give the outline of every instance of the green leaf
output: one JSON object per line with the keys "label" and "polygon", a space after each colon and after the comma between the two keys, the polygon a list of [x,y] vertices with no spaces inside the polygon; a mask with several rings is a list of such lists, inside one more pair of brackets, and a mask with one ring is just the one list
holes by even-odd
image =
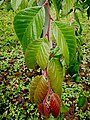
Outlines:
{"label": "green leaf", "polygon": [[37,1],[35,0],[29,0],[28,5],[28,7],[31,7],[35,5],[33,4],[37,4]]}
{"label": "green leaf", "polygon": [[35,40],[31,42],[28,46],[25,54],[25,58],[26,64],[28,68],[35,68],[36,64],[36,63],[42,68],[40,69],[45,69],[47,65],[49,57],[49,53],[50,49],[48,42],[46,38],[40,38],[42,39]]}
{"label": "green leaf", "polygon": [[20,4],[21,9],[25,9],[28,5],[28,0],[22,0],[21,5]]}
{"label": "green leaf", "polygon": [[22,1],[23,0],[11,0],[11,5],[13,9],[13,10],[17,10],[20,5]]}
{"label": "green leaf", "polygon": [[57,44],[62,52],[64,56],[66,64],[69,65],[69,63],[70,63],[74,60],[72,59],[76,59],[76,40],[73,28],[68,24],[60,22],[61,21],[55,21],[54,24],[53,29],[53,33],[56,40]]}
{"label": "green leaf", "polygon": [[85,1],[87,2],[88,6],[90,6],[90,0]]}
{"label": "green leaf", "polygon": [[55,93],[56,93],[60,96],[61,96],[62,90],[62,84],[64,73],[63,68],[59,60],[60,59],[55,58],[57,59],[53,58],[50,60],[50,62],[48,66],[48,75],[50,80],[51,86],[51,87]]}
{"label": "green leaf", "polygon": [[81,108],[85,105],[86,99],[86,97],[82,94],[81,93],[78,99],[77,105],[80,109]]}
{"label": "green leaf", "polygon": [[45,2],[47,0],[39,0],[38,3],[41,7]]}
{"label": "green leaf", "polygon": [[23,47],[24,53],[25,51],[27,47],[27,46],[32,39],[34,40],[40,38],[40,34],[41,35],[44,22],[43,15],[42,7],[38,6],[35,7],[27,8],[21,11],[15,16],[14,21],[14,27],[17,35],[20,40]]}
{"label": "green leaf", "polygon": [[62,56],[61,52],[58,46],[57,46],[53,49],[52,50],[52,56],[56,57],[60,59]]}
{"label": "green leaf", "polygon": [[75,2],[74,6],[75,12],[77,10],[81,11],[81,15],[84,11],[82,10],[84,10],[83,5],[77,2]]}
{"label": "green leaf", "polygon": [[57,17],[59,17],[59,14],[60,10],[62,3],[61,5],[62,0],[52,0],[55,8]]}
{"label": "green leaf", "polygon": [[2,4],[4,1],[5,0],[1,0],[0,3],[1,6]]}
{"label": "green leaf", "polygon": [[69,109],[63,102],[61,108],[61,113],[64,113],[69,111]]}
{"label": "green leaf", "polygon": [[63,10],[62,8],[63,12],[64,15],[68,14],[73,7],[74,5],[74,0],[63,0],[62,5]]}
{"label": "green leaf", "polygon": [[78,31],[80,35],[82,32],[82,26],[79,20],[78,15],[77,13],[74,13],[74,16],[76,21],[79,26],[79,31]]}
{"label": "green leaf", "polygon": [[32,82],[32,83],[30,87],[30,97],[31,101],[37,103],[35,104],[39,104],[42,103],[44,99],[47,94],[48,90],[48,85],[46,79],[45,80],[44,76],[36,76]]}

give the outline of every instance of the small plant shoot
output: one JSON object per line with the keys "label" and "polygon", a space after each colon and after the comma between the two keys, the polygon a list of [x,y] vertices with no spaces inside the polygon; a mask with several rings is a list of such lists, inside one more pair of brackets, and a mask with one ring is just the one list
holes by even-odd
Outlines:
{"label": "small plant shoot", "polygon": [[[73,78],[76,82],[79,76],[79,69],[80,59],[79,52],[80,45],[78,42],[78,36],[80,36],[82,29],[77,13],[77,9],[79,9],[82,13],[85,6],[85,5],[89,6],[87,10],[88,18],[89,20],[90,12],[89,0],[86,2],[79,0],[26,0],[11,0],[11,5],[13,9],[14,10],[21,9],[17,13],[14,18],[14,28],[17,35],[21,43],[23,50],[23,54],[24,52],[26,66],[33,71],[33,70],[37,68],[41,71],[41,75],[38,75],[33,78],[32,79],[30,90],[30,97],[31,101],[37,105],[39,113],[43,115],[47,118],[49,118],[51,113],[54,118],[62,117],[61,116],[61,110],[63,106],[63,102],[61,99],[62,93],[63,95],[62,88],[62,83],[65,75],[67,71]],[[77,29],[74,23],[75,22],[77,23],[79,27]],[[51,12],[52,7],[54,7],[54,13]],[[81,6],[78,5],[80,4]],[[75,77],[73,76],[76,75]]]}

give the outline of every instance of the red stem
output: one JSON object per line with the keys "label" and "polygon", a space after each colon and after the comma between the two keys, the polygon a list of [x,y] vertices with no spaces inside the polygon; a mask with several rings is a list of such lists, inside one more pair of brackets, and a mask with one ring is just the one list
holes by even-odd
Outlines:
{"label": "red stem", "polygon": [[44,6],[47,6],[48,4],[48,0],[46,0],[44,4]]}
{"label": "red stem", "polygon": [[[48,10],[48,17],[49,15],[48,21],[48,25],[47,32],[45,36],[47,36],[47,38],[50,44],[50,33],[49,35],[50,27],[50,20],[53,20],[50,14],[50,7],[48,1],[49,0],[46,0],[44,4],[45,8],[46,6]],[[48,79],[48,92],[43,102],[44,103],[48,102],[46,101],[48,98],[48,97],[52,91],[51,87],[50,86],[50,80]],[[48,77],[48,74],[47,69],[46,67],[42,74],[46,76],[47,79]]]}
{"label": "red stem", "polygon": [[[50,80],[48,79],[48,91],[46,96],[44,100],[43,99],[43,103],[47,103],[47,100],[49,96],[52,92],[52,90],[50,86]],[[48,74],[47,69],[46,67],[43,73],[43,75],[44,75],[48,78]]]}
{"label": "red stem", "polygon": [[48,91],[46,96],[44,100],[43,99],[43,103],[47,103],[47,100],[50,94],[53,92],[50,86],[50,80],[48,80]]}

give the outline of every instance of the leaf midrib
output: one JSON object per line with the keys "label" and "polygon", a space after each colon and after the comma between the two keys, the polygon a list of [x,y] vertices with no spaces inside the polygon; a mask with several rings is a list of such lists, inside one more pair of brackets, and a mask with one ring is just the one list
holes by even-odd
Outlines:
{"label": "leaf midrib", "polygon": [[[34,20],[35,21],[36,16],[38,15],[41,9],[39,9],[39,10],[33,18],[32,21],[31,20],[28,26],[27,26],[25,31],[24,34],[24,36],[26,32],[30,26],[30,25],[34,25],[32,24]],[[42,8],[41,6],[40,8]],[[33,6],[33,8],[34,8],[34,7]],[[38,8],[38,7],[37,6],[37,8]]]}

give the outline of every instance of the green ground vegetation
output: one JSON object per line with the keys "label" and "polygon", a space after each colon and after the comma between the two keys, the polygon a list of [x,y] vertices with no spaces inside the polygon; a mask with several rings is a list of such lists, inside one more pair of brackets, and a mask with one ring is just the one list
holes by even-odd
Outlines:
{"label": "green ground vegetation", "polygon": [[[12,10],[8,11],[7,10],[6,11],[5,6],[0,8],[0,120],[26,120],[24,119],[31,120],[42,118],[43,120],[43,117],[38,113],[36,105],[32,104],[30,100],[30,96],[29,93],[32,74],[32,71],[28,69],[25,65],[23,52],[19,41],[15,34],[13,26],[13,21],[15,14]],[[62,99],[64,104],[68,107],[69,107],[69,112],[65,113],[64,118],[65,116],[66,120],[70,119],[85,120],[89,120],[90,118],[90,20],[87,20],[87,17],[85,13],[83,17],[82,16],[80,17],[81,23],[83,27],[83,30],[81,38],[83,42],[82,47],[81,45],[81,50],[83,54],[82,59],[83,57],[80,67],[81,67],[80,72],[80,77],[81,75],[80,82],[76,83],[71,80],[70,79],[69,75],[66,75],[66,77],[63,83],[63,90]],[[40,74],[38,71],[34,71],[34,73],[39,74]],[[85,106],[83,104],[84,102]]]}

